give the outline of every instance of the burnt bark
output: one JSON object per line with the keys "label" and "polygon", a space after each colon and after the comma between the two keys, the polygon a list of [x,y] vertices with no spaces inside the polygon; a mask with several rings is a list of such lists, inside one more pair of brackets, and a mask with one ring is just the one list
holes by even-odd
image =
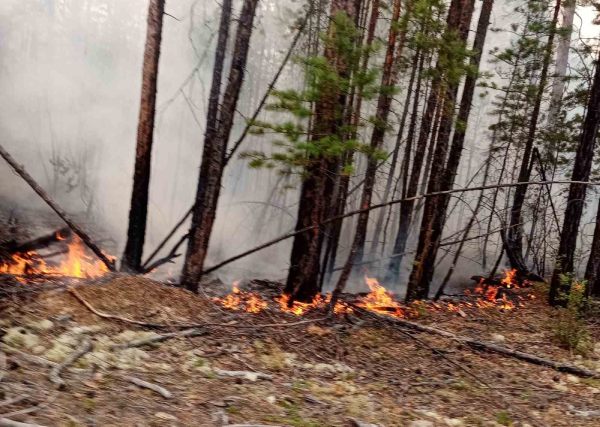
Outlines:
{"label": "burnt bark", "polygon": [[157,86],[161,39],[165,0],[150,0],[148,12],[146,40],[143,63],[141,100],[137,133],[136,158],[135,162],[127,239],[122,261],[121,270],[136,272],[141,270],[142,258],[146,232],[149,189],[151,166],[151,154],[152,150]]}
{"label": "burnt bark", "polygon": [[[556,257],[555,266],[550,287],[549,300],[552,305],[558,304],[562,301],[561,294],[570,290],[568,284],[561,284],[561,275],[572,273],[574,268],[574,257],[581,218],[584,209],[587,186],[580,184],[571,184],[569,190],[558,252]],[[586,114],[573,168],[572,181],[588,181],[590,176],[594,151],[600,120],[600,64],[597,62],[593,81],[588,101]]]}
{"label": "burnt bark", "polygon": [[[458,81],[454,81],[454,87],[448,87],[446,101],[449,105],[444,109],[438,140],[432,166],[427,192],[445,191],[453,188],[464,145],[465,136],[477,80],[477,75],[484,45],[494,0],[484,0],[480,14],[473,49],[476,53],[472,57],[470,63],[473,70],[466,78],[454,133],[446,164],[446,155],[453,118],[454,102],[458,92]],[[407,291],[407,300],[428,297],[435,266],[435,262],[445,220],[449,199],[448,195],[426,199],[421,225],[418,245]],[[457,19],[457,32],[460,40],[466,44],[474,5],[473,1],[467,0],[465,4],[458,6],[460,15]]]}
{"label": "burnt bark", "polygon": [[[239,16],[227,86],[222,97],[217,127],[212,123],[207,123],[203,152],[194,210],[193,211],[187,251],[182,274],[182,284],[191,291],[197,292],[208,248],[210,237],[214,223],[226,156],[228,142],[233,123],[240,92],[243,82],[249,47],[258,0],[245,0]],[[225,28],[229,26],[230,14],[221,20],[216,58],[221,54],[219,50],[225,50],[227,34]],[[220,76],[213,76],[213,86],[211,90],[211,103],[220,87],[215,88],[215,84],[219,82]]]}
{"label": "burnt bark", "polygon": [[[547,85],[549,68],[552,57],[553,47],[559,13],[561,5],[561,0],[556,0],[550,31],[545,49],[536,96],[535,97],[533,108],[524,150],[518,177],[518,182],[529,182],[531,174],[531,169],[530,167],[533,147],[535,142],[543,97]],[[528,187],[527,185],[523,185],[516,188],[514,195],[510,218],[510,227],[507,232],[504,240],[505,249],[506,253],[509,258],[512,268],[517,269],[521,274],[525,275],[529,274],[529,270],[524,261],[523,256],[523,243],[522,212]]]}

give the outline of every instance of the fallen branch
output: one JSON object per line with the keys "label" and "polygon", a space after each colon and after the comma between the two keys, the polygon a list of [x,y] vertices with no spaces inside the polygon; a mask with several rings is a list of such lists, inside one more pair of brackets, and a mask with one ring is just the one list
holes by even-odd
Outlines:
{"label": "fallen branch", "polygon": [[35,364],[39,366],[48,367],[52,368],[58,365],[58,364],[49,360],[27,353],[8,345],[4,343],[0,343],[0,349],[8,354],[12,354],[16,355],[22,359],[31,363]]}
{"label": "fallen branch", "polygon": [[96,309],[77,292],[73,287],[69,287],[67,290],[83,305],[94,314],[102,318],[113,320],[125,323],[133,324],[144,327],[158,329],[181,329],[208,328],[212,327],[217,328],[255,329],[266,328],[270,328],[298,326],[318,322],[329,319],[331,315],[310,319],[305,319],[293,322],[288,322],[264,324],[248,324],[226,323],[199,323],[177,324],[163,324],[139,321],[134,319],[130,319],[122,316],[102,312]]}
{"label": "fallen branch", "polygon": [[111,271],[116,271],[114,261],[110,260],[92,240],[90,236],[68,216],[66,212],[55,202],[49,196],[37,183],[29,173],[20,165],[14,159],[0,144],[0,155],[11,167],[42,199],[67,225],[92,251],[106,266]]}
{"label": "fallen branch", "polygon": [[134,340],[125,343],[112,345],[110,349],[116,350],[129,348],[136,347],[140,347],[156,343],[165,341],[173,338],[186,337],[195,337],[205,335],[209,333],[205,330],[197,328],[192,328],[181,331],[152,336],[151,337]]}
{"label": "fallen branch", "polygon": [[272,375],[266,374],[261,372],[249,371],[235,371],[225,370],[214,368],[213,370],[216,374],[220,376],[231,377],[235,378],[246,379],[253,382],[259,379],[272,380]]}
{"label": "fallen branch", "polygon": [[153,391],[157,393],[166,399],[172,398],[172,393],[165,388],[154,383],[149,382],[132,376],[127,376],[123,375],[121,378],[139,387],[148,389]]}
{"label": "fallen branch", "polygon": [[561,372],[571,373],[577,376],[595,378],[600,379],[600,373],[568,364],[547,359],[531,354],[501,346],[488,342],[476,340],[468,337],[457,335],[448,331],[420,324],[403,319],[390,317],[385,315],[369,312],[373,316],[381,320],[413,330],[442,336],[466,345],[476,350],[491,352],[511,357],[533,364],[548,367]]}
{"label": "fallen branch", "polygon": [[63,362],[56,366],[52,368],[49,374],[49,378],[52,383],[59,389],[63,390],[65,386],[65,382],[60,376],[62,371],[76,362],[80,358],[92,350],[93,346],[91,342],[88,338],[84,338],[81,342],[80,346],[66,358]]}
{"label": "fallen branch", "polygon": [[186,235],[182,236],[175,246],[172,248],[168,255],[164,257],[157,260],[148,266],[145,265],[141,268],[143,269],[142,274],[146,274],[151,272],[160,266],[167,263],[172,263],[174,259],[180,256],[182,254],[178,254],[177,251],[182,244],[187,240],[189,234],[184,234]]}
{"label": "fallen branch", "polygon": [[520,182],[501,184],[487,185],[475,187],[459,188],[417,195],[401,199],[397,199],[348,212],[343,214],[337,215],[324,220],[318,224],[311,225],[288,233],[227,259],[203,271],[202,275],[210,273],[222,267],[247,256],[274,245],[280,242],[304,233],[321,227],[330,223],[342,220],[342,219],[377,209],[409,201],[414,201],[432,197],[472,191],[500,188],[506,188],[517,187],[525,185],[569,184],[583,184],[593,186],[600,186],[600,182],[560,180],[560,181]]}
{"label": "fallen branch", "polygon": [[1,419],[0,417],[0,427],[44,427],[43,425],[27,423],[20,422],[16,421],[6,418],[2,417]]}

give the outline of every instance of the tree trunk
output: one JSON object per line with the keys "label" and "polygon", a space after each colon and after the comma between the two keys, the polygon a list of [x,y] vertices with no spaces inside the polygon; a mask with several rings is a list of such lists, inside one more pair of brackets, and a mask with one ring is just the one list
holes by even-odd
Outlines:
{"label": "tree trunk", "polygon": [[[417,72],[419,62],[420,52],[417,50],[415,54],[408,85],[402,113],[400,123],[392,156],[388,175],[382,198],[382,201],[387,201],[390,195],[395,175],[401,144],[403,139],[404,131],[413,92],[413,88]],[[373,240],[371,246],[371,251],[375,253],[379,245],[379,240],[383,225],[386,209],[380,211],[375,227],[373,235]]]}
{"label": "tree trunk", "polygon": [[[445,167],[449,141],[454,115],[454,108],[460,82],[458,79],[452,79],[447,83],[440,125],[434,157],[431,163],[431,169],[427,192],[445,191],[452,188],[462,153],[464,142],[465,130],[471,106],[477,75],[467,75],[458,118],[459,122],[456,128],[448,161]],[[430,284],[434,269],[435,260],[445,218],[449,197],[442,196],[426,199],[421,225],[418,246],[407,288],[406,301],[428,298]],[[448,21],[448,29],[456,33],[458,40],[466,45],[474,6],[474,0],[453,0],[450,7]],[[491,2],[484,4],[475,42],[480,45],[474,47],[477,51],[477,55],[472,57],[471,66],[478,67],[484,42],[491,11]]]}
{"label": "tree trunk", "polygon": [[[531,157],[537,131],[538,124],[540,117],[541,106],[548,79],[548,71],[552,57],[553,47],[559,13],[561,5],[561,0],[556,0],[550,31],[545,49],[539,81],[534,103],[528,132],[518,178],[518,182],[528,182],[530,179],[530,171]],[[506,234],[505,241],[505,245],[506,253],[510,260],[512,268],[519,270],[521,274],[526,275],[529,271],[523,259],[523,246],[522,211],[528,187],[526,184],[516,187],[514,195],[510,218],[510,226]]]}
{"label": "tree trunk", "polygon": [[[218,122],[215,128],[214,123],[207,123],[207,132],[205,136],[203,152],[194,210],[193,211],[187,251],[182,274],[182,284],[191,291],[197,292],[208,248],[209,241],[213,226],[219,197],[228,141],[233,124],[237,104],[243,81],[253,24],[258,0],[244,0],[238,21],[228,81],[222,100]],[[216,57],[216,63],[222,71],[222,64],[218,64],[221,47],[225,51],[227,35],[225,27],[229,25],[230,17],[228,12],[225,17],[221,19]],[[218,98],[216,86],[214,93],[211,86],[210,102]],[[213,86],[220,82],[220,76],[213,76]],[[219,45],[223,40],[225,45]]]}
{"label": "tree trunk", "polygon": [[563,5],[561,29],[557,45],[552,88],[550,103],[548,110],[548,123],[551,129],[556,125],[562,99],[566,84],[566,79],[568,64],[568,60],[570,51],[574,17],[576,4],[575,0],[565,0]]}
{"label": "tree trunk", "polygon": [[596,297],[600,297],[600,199],[599,199],[593,239],[585,275],[585,278],[587,282],[587,294]]}
{"label": "tree trunk", "polygon": [[[562,293],[570,291],[568,284],[561,286],[561,275],[574,272],[574,257],[581,218],[584,209],[587,186],[580,184],[570,184],[560,241],[550,288],[549,301],[553,306],[561,302]],[[600,120],[600,63],[597,62],[593,82],[589,96],[586,114],[573,168],[572,181],[588,181],[590,176],[594,151]]]}
{"label": "tree trunk", "polygon": [[[408,184],[403,187],[403,196],[407,198],[411,198],[415,196],[418,190],[422,167],[434,113],[437,107],[440,87],[440,80],[436,77],[432,82],[431,89],[425,109],[425,112],[421,121],[421,130],[416,144],[413,163]],[[394,245],[392,258],[391,258],[386,282],[391,284],[398,283],[400,274],[400,268],[405,250],[409,232],[410,224],[412,220],[414,201],[413,199],[400,203],[399,223]]]}
{"label": "tree trunk", "polygon": [[141,100],[137,133],[136,158],[134,171],[127,240],[123,256],[121,268],[124,271],[136,272],[141,270],[141,266],[146,232],[149,188],[154,125],[159,61],[165,0],[150,0],[148,12],[146,40],[143,63]]}
{"label": "tree trunk", "polygon": [[[384,139],[392,98],[389,88],[396,86],[400,67],[399,63],[406,35],[406,27],[402,32],[399,42],[397,43],[401,5],[401,0],[394,0],[392,18],[388,35],[388,40],[382,75],[381,85],[384,90],[379,94],[370,148],[374,151],[380,149]],[[344,265],[334,292],[337,295],[343,290],[355,264],[362,261],[368,225],[369,211],[367,210],[358,216],[357,224],[354,237],[347,260]],[[367,209],[371,204],[372,195],[375,184],[377,168],[379,163],[376,158],[368,157],[361,200],[360,209]],[[404,19],[406,23],[411,12],[409,8],[405,13]]]}
{"label": "tree trunk", "polygon": [[[323,283],[330,280],[334,270],[343,223],[343,221],[333,222],[327,229],[327,242],[320,281],[320,288],[322,288]],[[337,190],[334,194],[331,207],[331,212],[332,216],[341,214],[345,211],[348,194],[350,179],[349,174],[343,174],[338,177]],[[372,0],[370,17],[366,35],[365,45],[369,46],[373,44],[377,23],[379,18],[380,0]],[[358,126],[360,119],[360,113],[362,108],[363,94],[362,88],[359,88],[354,105],[347,112],[352,112],[350,120],[354,129]],[[369,61],[371,56],[369,51],[367,50],[362,58],[361,71],[363,73],[367,72]],[[353,157],[353,153],[349,152],[345,163],[350,163]],[[356,139],[356,133],[351,137]]]}
{"label": "tree trunk", "polygon": [[[337,161],[322,155],[311,157],[311,163],[306,169],[306,177],[303,181],[300,193],[300,201],[296,226],[296,231],[311,226],[316,226],[309,232],[295,236],[292,246],[289,271],[284,292],[290,296],[290,303],[295,300],[310,301],[319,291],[319,280],[321,251],[323,240],[323,232],[318,226],[324,218],[327,208],[327,201],[331,194],[326,191],[332,187],[328,182],[332,170],[337,170]],[[323,90],[315,104],[313,123],[311,131],[313,140],[317,140],[327,135],[334,135],[339,133],[339,117],[343,117],[343,112],[345,108],[345,101],[340,105],[341,93],[335,85],[331,85],[327,90]],[[330,18],[344,12],[353,22],[358,10],[356,0],[332,0],[330,7]],[[324,56],[329,65],[333,67],[340,76],[346,75],[348,68],[334,47],[326,44]],[[328,38],[335,39],[335,24],[332,18],[328,30]]]}

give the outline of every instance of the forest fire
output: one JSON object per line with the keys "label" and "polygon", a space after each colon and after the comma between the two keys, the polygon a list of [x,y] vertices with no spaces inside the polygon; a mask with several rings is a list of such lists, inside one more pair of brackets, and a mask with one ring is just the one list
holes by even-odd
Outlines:
{"label": "forest fire", "polygon": [[[272,306],[277,308],[282,312],[300,316],[317,309],[324,309],[331,303],[331,294],[323,295],[319,294],[309,303],[294,301],[290,306],[290,295],[282,294],[273,299],[272,304],[261,297],[258,293],[239,290],[239,282],[234,282],[232,291],[224,297],[212,299],[226,309],[251,313],[258,313]],[[466,308],[476,308],[485,309],[496,308],[504,311],[514,309],[516,304],[508,295],[508,290],[521,287],[516,279],[516,270],[511,270],[506,272],[504,277],[497,281],[499,285],[491,285],[481,281],[473,291],[467,291],[466,295],[475,299],[474,301],[446,301],[428,304],[432,309],[459,312]],[[379,283],[377,279],[365,276],[365,282],[371,291],[367,294],[358,297],[352,304],[365,310],[393,317],[402,318],[411,316],[416,310],[411,306],[407,306],[397,301],[392,293]],[[349,313],[353,311],[351,305],[338,300],[333,310],[335,314]],[[515,298],[519,300],[522,298],[516,295]]]}
{"label": "forest fire", "polygon": [[[62,260],[54,265],[46,262],[42,256],[35,251],[13,254],[10,260],[0,263],[0,273],[18,276],[39,275],[58,276],[62,276],[78,278],[94,278],[99,277],[108,272],[107,267],[100,260],[94,260],[91,256],[87,255],[86,250],[80,238],[74,235],[71,240],[67,245],[66,252],[62,255]],[[57,240],[62,241],[67,239],[57,234]]]}
{"label": "forest fire", "polygon": [[365,296],[360,298],[356,305],[361,307],[367,310],[396,317],[405,317],[405,311],[398,302],[394,300],[392,294],[379,284],[377,279],[365,276],[365,281],[371,292]]}

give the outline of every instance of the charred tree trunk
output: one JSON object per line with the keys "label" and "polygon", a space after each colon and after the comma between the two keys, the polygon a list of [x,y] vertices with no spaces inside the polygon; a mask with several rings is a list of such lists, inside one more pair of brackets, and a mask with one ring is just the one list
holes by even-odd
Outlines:
{"label": "charred tree trunk", "polygon": [[[553,47],[559,13],[561,5],[561,0],[556,0],[550,31],[545,49],[536,96],[534,102],[531,119],[526,141],[518,178],[518,182],[527,182],[530,180],[531,170],[530,166],[533,147],[537,133],[538,124],[540,117],[541,106],[548,79],[548,73],[553,51]],[[527,275],[529,270],[524,261],[523,256],[523,243],[522,212],[528,187],[526,184],[516,187],[514,195],[510,218],[510,226],[506,234],[504,246],[512,267],[518,270],[522,275]]]}
{"label": "charred tree trunk", "polygon": [[[330,195],[326,190],[333,187],[329,183],[331,172],[337,170],[337,160],[322,154],[311,158],[310,164],[306,169],[306,177],[302,183],[296,230],[314,226],[310,231],[295,236],[292,246],[289,271],[284,292],[290,296],[290,302],[297,300],[307,301],[312,299],[319,291],[319,277],[323,232],[318,225],[323,221],[327,208],[327,201]],[[339,118],[344,116],[345,102],[340,103],[342,93],[334,84],[322,90],[315,105],[312,129],[312,137],[315,141],[328,135],[339,134]],[[358,10],[356,0],[332,0],[330,7],[330,18],[334,17],[339,13],[345,13],[353,22]],[[341,77],[347,73],[348,66],[330,42],[324,49],[324,58]],[[331,39],[335,39],[335,24],[331,18],[327,36]]]}
{"label": "charred tree trunk", "polygon": [[596,219],[595,224],[595,229],[593,237],[592,245],[589,257],[585,274],[585,278],[587,282],[587,294],[596,297],[600,297],[600,199],[599,199]]}
{"label": "charred tree trunk", "polygon": [[[471,59],[472,73],[467,75],[465,82],[456,125],[447,162],[444,168],[448,141],[451,129],[455,99],[458,91],[458,82],[449,90],[447,95],[449,106],[442,117],[442,123],[435,154],[432,163],[432,169],[427,192],[445,191],[453,188],[464,145],[465,135],[473,98],[481,58],[493,5],[493,0],[484,0],[481,11],[473,47],[475,54]],[[433,276],[438,248],[444,225],[449,199],[448,195],[426,199],[421,226],[418,246],[407,290],[407,299],[428,298],[431,280]],[[461,14],[457,27],[460,40],[466,44],[474,5],[473,1],[466,0],[466,4],[458,6]]]}
{"label": "charred tree trunk", "polygon": [[[208,248],[209,241],[213,226],[219,197],[228,141],[233,124],[236,108],[243,81],[252,30],[258,0],[245,0],[242,7],[238,21],[232,58],[227,86],[223,95],[216,130],[213,123],[208,123],[205,138],[194,210],[192,214],[192,218],[187,251],[182,274],[182,284],[191,291],[197,292]],[[221,20],[218,43],[225,41],[224,45],[217,45],[217,53],[226,46],[227,33],[224,27],[229,25],[230,16],[228,12],[226,18]],[[211,102],[218,97],[216,90],[211,87]],[[220,76],[213,76],[213,84],[220,82]]]}
{"label": "charred tree trunk", "polygon": [[[567,201],[560,241],[550,288],[549,300],[552,305],[560,304],[563,292],[569,292],[568,286],[561,286],[561,275],[574,272],[574,256],[581,218],[584,208],[587,186],[580,184],[571,184]],[[588,181],[590,176],[594,151],[600,120],[600,62],[597,62],[594,78],[589,97],[586,114],[573,168],[572,181]]]}
{"label": "charred tree trunk", "polygon": [[156,100],[159,61],[165,0],[151,0],[149,4],[147,23],[147,30],[143,64],[141,100],[137,133],[136,158],[134,171],[127,240],[121,266],[121,270],[136,272],[141,270],[142,258],[146,231],[150,175]]}

